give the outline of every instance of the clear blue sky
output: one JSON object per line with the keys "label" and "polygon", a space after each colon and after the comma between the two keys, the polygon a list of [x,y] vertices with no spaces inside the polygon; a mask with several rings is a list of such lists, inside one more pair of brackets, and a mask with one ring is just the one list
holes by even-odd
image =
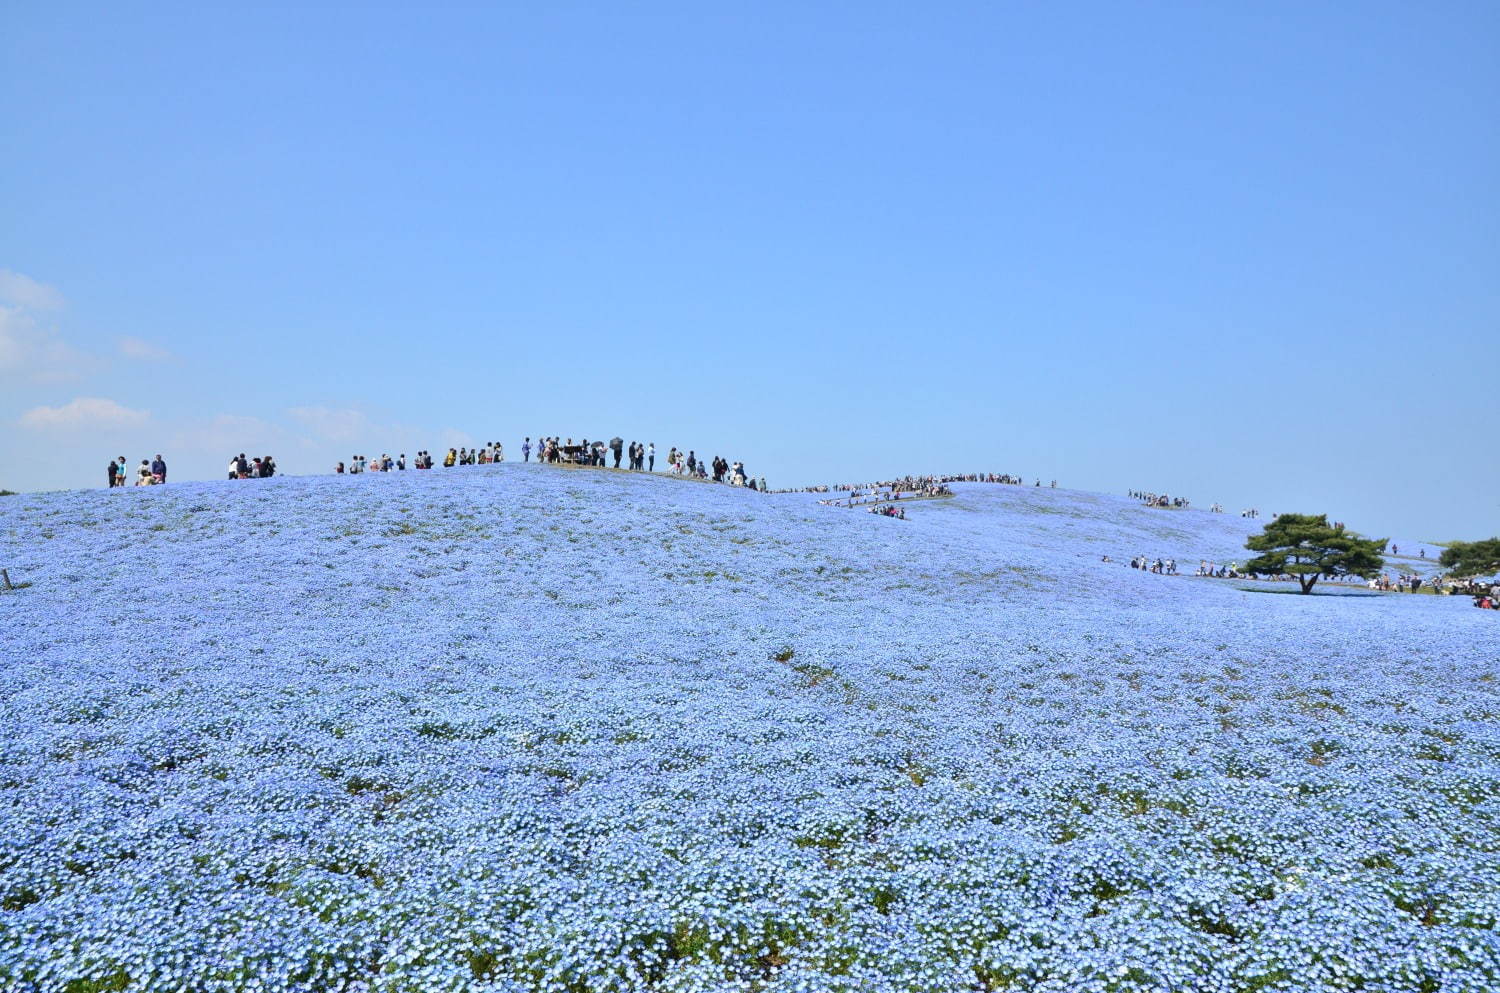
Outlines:
{"label": "clear blue sky", "polygon": [[177,476],[217,476],[230,453],[274,451],[288,472],[327,472],[335,458],[499,438],[513,454],[524,434],[623,435],[742,460],[776,485],[873,478],[910,471],[1004,470],[1092,489],[1154,488],[1237,509],[1325,511],[1365,532],[1431,539],[1500,533],[1500,7],[1493,3],[512,5],[508,7],[152,6],[17,2],[0,9],[0,487],[100,486],[107,457],[167,454]]}

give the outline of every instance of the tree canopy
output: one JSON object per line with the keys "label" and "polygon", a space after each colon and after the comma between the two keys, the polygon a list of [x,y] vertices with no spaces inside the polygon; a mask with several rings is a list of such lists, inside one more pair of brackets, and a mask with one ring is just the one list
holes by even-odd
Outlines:
{"label": "tree canopy", "polygon": [[1487,576],[1500,573],[1500,537],[1471,542],[1453,542],[1440,554],[1439,563],[1457,576]]}
{"label": "tree canopy", "polygon": [[1303,594],[1308,594],[1321,576],[1355,575],[1367,578],[1377,575],[1385,566],[1382,554],[1387,539],[1369,539],[1339,526],[1331,526],[1324,515],[1281,514],[1265,526],[1261,534],[1250,536],[1246,548],[1261,554],[1244,565],[1246,570],[1257,574],[1292,575],[1298,579]]}

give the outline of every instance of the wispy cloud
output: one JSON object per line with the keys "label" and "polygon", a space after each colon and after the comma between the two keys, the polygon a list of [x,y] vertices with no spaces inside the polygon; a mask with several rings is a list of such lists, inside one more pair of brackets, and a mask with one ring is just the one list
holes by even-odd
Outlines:
{"label": "wispy cloud", "polygon": [[21,426],[41,430],[112,429],[137,427],[149,422],[149,412],[126,407],[111,399],[98,397],[79,397],[59,407],[39,406],[25,412],[20,419]]}
{"label": "wispy cloud", "polygon": [[222,454],[245,452],[259,454],[280,452],[297,440],[280,426],[254,416],[221,413],[207,421],[184,425],[175,432],[171,444],[176,450]]}
{"label": "wispy cloud", "polygon": [[287,414],[317,436],[327,441],[351,441],[366,437],[371,433],[371,423],[361,410],[314,405],[289,408]]}
{"label": "wispy cloud", "polygon": [[31,310],[53,310],[60,309],[66,304],[61,293],[53,287],[35,280],[23,274],[6,269],[0,269],[0,300],[13,306]]}
{"label": "wispy cloud", "polygon": [[440,433],[440,438],[443,445],[447,447],[469,447],[478,444],[469,433],[452,427],[446,427]]}
{"label": "wispy cloud", "polygon": [[74,348],[49,329],[43,327],[23,308],[0,305],[0,376],[19,377],[40,383],[59,382],[77,379],[98,364],[92,357]]}
{"label": "wispy cloud", "polygon": [[141,338],[133,336],[123,336],[117,341],[119,353],[126,358],[145,361],[168,361],[177,358],[174,354],[165,348]]}

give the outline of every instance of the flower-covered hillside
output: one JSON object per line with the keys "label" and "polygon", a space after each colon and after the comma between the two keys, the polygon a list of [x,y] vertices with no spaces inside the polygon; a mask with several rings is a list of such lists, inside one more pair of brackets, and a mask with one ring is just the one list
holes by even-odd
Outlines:
{"label": "flower-covered hillside", "polygon": [[456,470],[21,496],[0,503],[0,563],[28,587],[0,595],[0,989],[23,991],[170,990],[466,991],[1482,990],[1499,985],[1500,627],[1461,598],[1258,596],[1215,581],[1152,575],[1098,561],[1103,553],[1232,558],[1236,518],[1120,507],[1084,494],[966,486],[899,522],[783,496],[621,473],[507,465]]}

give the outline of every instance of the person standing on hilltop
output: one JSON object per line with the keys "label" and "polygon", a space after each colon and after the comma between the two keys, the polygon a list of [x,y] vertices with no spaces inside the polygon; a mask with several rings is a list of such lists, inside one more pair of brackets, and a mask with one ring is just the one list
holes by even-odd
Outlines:
{"label": "person standing on hilltop", "polygon": [[166,479],[167,467],[162,455],[158,453],[155,458],[151,463],[151,472],[157,484],[166,484]]}
{"label": "person standing on hilltop", "polygon": [[648,471],[654,472],[654,462],[656,450],[654,443],[650,443],[647,447],[647,455],[649,467]]}
{"label": "person standing on hilltop", "polygon": [[107,465],[107,488],[115,488],[117,484],[116,467],[116,463],[112,458]]}

